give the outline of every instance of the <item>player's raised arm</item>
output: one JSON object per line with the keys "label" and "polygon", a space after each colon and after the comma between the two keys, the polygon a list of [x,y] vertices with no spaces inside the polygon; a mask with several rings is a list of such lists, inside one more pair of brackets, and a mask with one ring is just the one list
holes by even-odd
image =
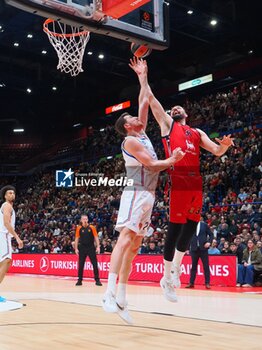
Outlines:
{"label": "player's raised arm", "polygon": [[177,162],[183,158],[185,154],[186,153],[182,152],[181,148],[176,148],[172,153],[171,157],[168,158],[164,160],[157,160],[153,159],[149,153],[144,147],[137,139],[133,138],[127,138],[125,144],[125,149],[134,157],[147,168],[151,168],[154,171],[158,172],[166,169],[170,167]]}
{"label": "player's raised arm", "polygon": [[215,140],[220,144],[217,144],[210,139],[207,135],[206,133],[199,129],[197,129],[201,136],[201,141],[200,146],[210,152],[216,156],[220,157],[221,156],[227,151],[230,146],[234,146],[233,138],[231,138],[231,135],[223,136],[222,140],[215,138]]}
{"label": "player's raised arm", "polygon": [[149,101],[150,107],[155,118],[161,129],[161,133],[163,137],[164,136],[168,134],[170,130],[173,120],[170,115],[166,113],[164,109],[160,103],[156,98],[152,92],[151,95],[149,97]]}
{"label": "player's raised arm", "polygon": [[[149,92],[147,88],[146,84],[142,84],[141,87],[139,95],[139,106],[138,119],[143,123],[144,129],[145,131],[146,129],[148,120],[149,104]],[[138,75],[138,77],[141,76],[141,79],[147,79],[146,75],[140,76],[144,69],[147,69],[147,66],[144,66],[144,61],[140,60],[135,57],[132,59],[130,59],[130,63],[129,65]]]}
{"label": "player's raised arm", "polygon": [[140,60],[134,57],[130,62],[129,66],[134,70],[138,77],[140,83],[141,89],[143,96],[147,96],[149,101],[150,107],[154,116],[160,127],[162,135],[166,135],[169,131],[173,121],[171,117],[165,111],[160,103],[155,97],[148,83],[148,73],[147,62],[142,59]]}
{"label": "player's raised arm", "polygon": [[141,88],[140,90],[139,99],[139,104],[138,119],[143,123],[144,129],[145,130],[146,130],[148,121],[149,105],[149,101],[148,94],[145,88]]}

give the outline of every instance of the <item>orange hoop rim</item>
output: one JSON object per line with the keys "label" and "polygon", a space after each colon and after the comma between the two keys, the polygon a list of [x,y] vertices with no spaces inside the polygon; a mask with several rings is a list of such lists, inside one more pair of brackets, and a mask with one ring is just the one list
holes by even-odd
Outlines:
{"label": "orange hoop rim", "polygon": [[66,37],[67,38],[81,36],[85,35],[89,36],[90,32],[85,30],[77,32],[78,33],[67,33],[63,34],[54,32],[50,30],[49,31],[48,24],[53,23],[56,21],[54,20],[49,18],[47,19],[46,19],[43,25],[43,31],[48,34],[54,37],[58,37],[62,38]]}

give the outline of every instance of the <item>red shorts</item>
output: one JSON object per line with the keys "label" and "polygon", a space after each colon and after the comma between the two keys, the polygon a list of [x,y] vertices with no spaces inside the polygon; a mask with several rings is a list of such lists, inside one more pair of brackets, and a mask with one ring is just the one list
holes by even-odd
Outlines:
{"label": "red shorts", "polygon": [[169,195],[169,214],[170,216],[169,221],[175,223],[186,223],[188,219],[193,221],[200,222],[200,215],[202,208],[203,195],[202,192],[202,177],[199,175],[190,176],[178,175],[174,175],[170,176],[171,184]]}

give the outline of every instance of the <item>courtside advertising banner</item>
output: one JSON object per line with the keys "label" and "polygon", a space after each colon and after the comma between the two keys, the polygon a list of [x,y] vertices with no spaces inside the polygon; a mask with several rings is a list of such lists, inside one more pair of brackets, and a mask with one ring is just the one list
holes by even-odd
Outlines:
{"label": "courtside advertising banner", "polygon": [[[66,276],[77,277],[78,261],[78,256],[73,254],[13,254],[12,266],[9,270],[10,273],[38,274],[45,275]],[[129,278],[130,281],[148,281],[159,282],[164,272],[163,256],[157,255],[139,255],[133,260],[132,267],[132,271]],[[227,255],[216,256],[209,256],[209,261],[211,276],[211,285],[235,286],[236,282],[236,257]],[[107,280],[110,262],[110,255],[97,255],[100,278]],[[181,267],[181,282],[185,284],[189,282],[191,263],[191,256],[184,256]],[[204,276],[202,263],[199,263],[195,284],[204,284]],[[84,277],[93,277],[93,269],[91,263],[87,257],[84,270]]]}

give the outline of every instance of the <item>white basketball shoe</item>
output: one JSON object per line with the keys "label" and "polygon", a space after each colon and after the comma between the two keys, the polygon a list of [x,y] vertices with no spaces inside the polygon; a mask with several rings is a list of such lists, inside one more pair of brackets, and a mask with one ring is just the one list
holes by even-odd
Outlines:
{"label": "white basketball shoe", "polygon": [[121,319],[123,319],[127,324],[131,325],[133,324],[133,320],[129,313],[129,311],[127,307],[127,301],[124,306],[119,305],[117,302],[116,302],[118,309],[117,313]]}
{"label": "white basketball shoe", "polygon": [[103,297],[102,303],[104,311],[110,313],[116,313],[118,312],[118,308],[115,297],[113,293],[109,291],[110,292],[106,292]]}
{"label": "white basketball shoe", "polygon": [[163,276],[161,280],[160,281],[160,285],[163,291],[165,297],[168,301],[172,302],[176,302],[178,301],[177,298],[174,287],[173,282],[173,280],[169,280],[167,279]]}

